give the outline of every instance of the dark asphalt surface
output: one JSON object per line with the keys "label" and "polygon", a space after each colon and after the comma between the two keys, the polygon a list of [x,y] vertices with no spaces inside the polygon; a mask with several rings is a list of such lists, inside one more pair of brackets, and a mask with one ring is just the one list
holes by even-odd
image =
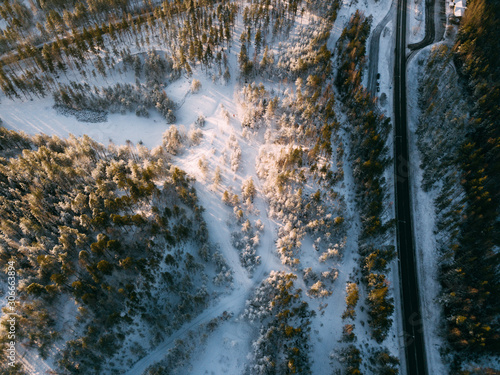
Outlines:
{"label": "dark asphalt surface", "polygon": [[411,51],[421,49],[434,42],[435,36],[435,7],[434,0],[426,0],[425,7],[425,35],[422,41],[417,43],[409,44],[408,47]]}
{"label": "dark asphalt surface", "polygon": [[395,7],[396,1],[393,1],[389,10],[385,17],[381,21],[374,29],[370,43],[369,49],[368,82],[368,90],[372,96],[377,96],[376,87],[376,83],[377,81],[376,76],[379,71],[378,68],[380,39],[381,33],[387,24],[389,20],[393,18]]}
{"label": "dark asphalt surface", "polygon": [[405,352],[407,375],[422,375],[427,374],[427,366],[423,333],[423,329],[415,255],[413,233],[409,178],[409,160],[407,134],[406,72],[406,23],[407,0],[398,0],[397,8],[396,41],[394,76],[395,87],[394,92],[395,140],[395,184],[397,235],[403,323]]}

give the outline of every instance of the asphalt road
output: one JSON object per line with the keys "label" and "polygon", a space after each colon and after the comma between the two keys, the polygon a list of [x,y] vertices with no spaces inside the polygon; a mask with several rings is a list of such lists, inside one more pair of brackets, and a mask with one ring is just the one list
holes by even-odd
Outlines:
{"label": "asphalt road", "polygon": [[422,41],[408,45],[408,48],[413,51],[413,50],[417,50],[425,47],[433,42],[435,38],[435,7],[434,0],[426,0],[425,5],[425,35]]}
{"label": "asphalt road", "polygon": [[370,41],[369,49],[368,80],[368,90],[372,96],[376,96],[376,80],[377,82],[376,76],[379,70],[378,69],[379,56],[380,38],[382,30],[384,29],[388,22],[393,16],[395,8],[395,1],[393,1],[389,10],[385,17],[381,21],[375,28],[373,31],[372,37]]}
{"label": "asphalt road", "polygon": [[406,22],[407,0],[398,0],[397,5],[396,40],[394,75],[395,88],[394,93],[395,139],[394,145],[395,165],[395,187],[398,255],[399,261],[399,271],[401,290],[403,325],[407,375],[422,375],[427,374],[427,366],[419,294],[418,279],[415,256],[411,210],[411,206],[409,178],[409,161],[407,131],[406,73]]}

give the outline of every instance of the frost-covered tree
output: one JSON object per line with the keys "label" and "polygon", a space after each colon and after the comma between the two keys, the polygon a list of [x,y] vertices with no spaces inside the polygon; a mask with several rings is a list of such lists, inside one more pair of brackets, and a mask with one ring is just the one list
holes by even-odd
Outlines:
{"label": "frost-covered tree", "polygon": [[169,129],[163,133],[163,145],[170,154],[176,155],[180,150],[182,146],[182,137],[177,127],[172,124]]}
{"label": "frost-covered tree", "polygon": [[167,61],[163,58],[155,51],[150,51],[147,55],[144,65],[144,73],[146,78],[147,84],[152,86],[157,85],[161,85],[164,83],[165,77],[167,70]]}
{"label": "frost-covered tree", "polygon": [[202,86],[200,81],[194,78],[191,84],[191,92],[193,93],[198,93]]}
{"label": "frost-covered tree", "polygon": [[252,177],[248,177],[243,183],[242,186],[242,197],[245,199],[250,199],[253,203],[253,201],[256,191]]}
{"label": "frost-covered tree", "polygon": [[[222,176],[220,167],[218,166],[217,166],[214,172],[213,183],[214,186],[217,187],[221,184],[222,180]],[[223,196],[223,202],[226,203],[227,199],[227,194],[226,197],[226,202]],[[228,191],[223,192],[226,194],[227,192]]]}
{"label": "frost-covered tree", "polygon": [[202,127],[204,126],[206,121],[204,116],[203,115],[199,115],[196,120],[195,123],[198,127]]}
{"label": "frost-covered tree", "polygon": [[227,144],[231,151],[230,160],[231,169],[235,172],[236,172],[239,167],[240,162],[241,158],[241,149],[237,140],[234,134],[231,134],[231,135],[228,140]]}
{"label": "frost-covered tree", "polygon": [[201,130],[199,129],[191,129],[188,133],[188,138],[191,145],[194,146],[199,145],[203,137],[203,134]]}

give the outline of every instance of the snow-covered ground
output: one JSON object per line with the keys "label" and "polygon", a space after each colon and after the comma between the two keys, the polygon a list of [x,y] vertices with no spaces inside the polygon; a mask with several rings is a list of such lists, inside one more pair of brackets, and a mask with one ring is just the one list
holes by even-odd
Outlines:
{"label": "snow-covered ground", "polygon": [[409,19],[408,25],[409,29],[408,38],[408,44],[420,42],[424,38],[425,34],[425,0],[409,0],[408,3],[408,21]]}
{"label": "snow-covered ground", "polygon": [[152,112],[149,119],[133,115],[109,114],[107,122],[99,123],[81,123],[75,117],[58,114],[53,107],[54,103],[52,97],[23,101],[19,100],[13,101],[3,97],[0,103],[0,116],[6,128],[23,131],[31,135],[42,133],[50,135],[56,135],[64,139],[70,134],[77,136],[88,135],[97,141],[107,145],[110,140],[117,145],[124,144],[128,140],[135,144],[142,141],[146,147],[151,148],[161,144],[162,134],[168,127],[163,118],[156,112]]}
{"label": "snow-covered ground", "polygon": [[372,31],[381,20],[385,17],[391,6],[392,0],[381,0],[377,1],[363,0],[356,1],[344,0],[338,13],[336,22],[333,27],[328,45],[329,48],[333,49],[343,30],[343,29],[349,21],[352,14],[358,9],[363,12],[366,17],[372,16]]}
{"label": "snow-covered ground", "polygon": [[[440,350],[444,342],[440,336],[442,319],[440,306],[437,300],[440,289],[439,281],[437,280],[438,270],[438,255],[434,233],[435,227],[435,219],[434,194],[430,192],[424,192],[421,186],[422,172],[420,168],[421,160],[416,144],[417,138],[416,131],[419,117],[421,112],[418,106],[418,85],[407,85],[409,142],[409,150],[411,163],[410,168],[410,176],[412,196],[414,230],[420,288],[423,323],[429,374],[447,374],[448,370],[441,359]],[[418,80],[422,73],[422,66],[418,65],[419,60],[424,59],[428,56],[431,45],[416,54],[409,64],[407,78],[409,82]]]}
{"label": "snow-covered ground", "polygon": [[[213,302],[203,313],[181,327],[128,370],[128,374],[140,374],[150,365],[162,360],[177,339],[185,338],[189,331],[227,312],[233,316],[222,322],[192,354],[192,359],[186,370],[189,374],[241,374],[248,359],[251,343],[256,336],[255,327],[240,318],[248,298],[270,271],[287,269],[278,258],[275,245],[276,233],[280,223],[268,217],[268,206],[256,170],[256,160],[263,143],[262,137],[245,137],[241,125],[242,106],[238,103],[239,86],[236,81],[238,48],[237,44],[229,56],[232,78],[229,84],[215,83],[199,69],[194,70],[192,77],[178,79],[165,88],[167,95],[180,106],[176,111],[176,126],[187,131],[195,128],[194,122],[201,114],[207,121],[202,129],[203,137],[199,145],[187,146],[171,161],[197,180],[195,185],[212,241],[216,244],[234,272],[233,289]],[[11,101],[2,96],[0,104],[0,117],[7,128],[25,131],[29,134],[43,133],[63,137],[87,134],[99,142],[121,144],[141,142],[150,149],[162,144],[162,135],[169,127],[158,113],[152,112],[149,119],[133,115],[109,114],[107,122],[94,124],[78,122],[75,118],[59,115],[53,107],[53,98]],[[304,298],[317,314],[311,325],[312,374],[332,373],[329,357],[342,335],[342,312],[345,308],[346,282],[360,276],[353,272],[357,267],[357,238],[360,226],[355,207],[354,183],[347,153],[344,157],[345,181],[339,192],[347,202],[346,219],[349,223],[344,256],[338,266],[338,277],[331,289],[332,295],[323,299]],[[233,211],[220,200],[225,189],[240,195],[242,182],[250,176],[256,184],[258,194],[248,215],[251,221],[259,219],[265,224],[257,250],[262,262],[251,276],[241,264],[238,252],[231,244],[231,232],[234,226]],[[357,2],[344,1],[327,46],[332,50],[346,23],[358,7],[367,15],[373,15],[373,27],[385,16],[392,0],[369,1],[364,0]],[[381,34],[380,53],[381,92],[387,95],[386,100],[381,100],[382,109],[390,116],[392,105],[392,43],[393,23],[389,22]],[[240,167],[234,173],[224,160],[228,141],[233,134],[242,150]],[[366,312],[358,314],[355,321],[358,339],[363,346],[368,346],[370,340]],[[53,368],[51,361],[44,361],[28,351],[26,357],[31,366],[31,374],[42,374]],[[390,353],[399,357],[398,330],[399,324],[395,322],[384,345],[388,347]],[[389,278],[397,312],[399,307],[396,266],[393,261]],[[218,187],[213,186],[212,181],[217,166],[221,172],[222,181]],[[193,78],[201,81],[201,91],[192,94],[190,88]],[[206,160],[208,167],[205,172],[200,169],[199,160]],[[305,16],[297,24],[304,25],[310,20]],[[303,248],[312,246],[305,237]],[[297,35],[297,29],[291,32],[291,38]],[[225,116],[224,111],[229,112],[229,122]],[[128,76],[127,81],[133,82],[133,78]],[[238,34],[232,39],[239,40]],[[388,171],[388,179],[393,171]]]}
{"label": "snow-covered ground", "polygon": [[388,117],[392,117],[393,109],[393,85],[394,53],[393,55],[395,41],[394,36],[394,22],[390,20],[381,33],[380,42],[379,64],[380,82],[380,86],[379,101],[380,107]]}

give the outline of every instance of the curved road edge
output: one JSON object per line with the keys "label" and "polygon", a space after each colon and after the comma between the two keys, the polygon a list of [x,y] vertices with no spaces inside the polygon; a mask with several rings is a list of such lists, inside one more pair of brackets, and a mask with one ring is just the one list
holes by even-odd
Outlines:
{"label": "curved road edge", "polygon": [[369,49],[368,84],[368,90],[372,96],[376,96],[376,75],[378,72],[379,55],[380,39],[381,33],[389,21],[393,16],[395,8],[395,1],[391,1],[391,6],[389,10],[385,16],[375,28],[373,31],[372,37],[370,43]]}
{"label": "curved road edge", "polygon": [[415,43],[409,44],[408,48],[413,51],[416,50],[421,49],[433,43],[435,39],[435,0],[426,0],[425,5],[425,35],[422,41]]}

